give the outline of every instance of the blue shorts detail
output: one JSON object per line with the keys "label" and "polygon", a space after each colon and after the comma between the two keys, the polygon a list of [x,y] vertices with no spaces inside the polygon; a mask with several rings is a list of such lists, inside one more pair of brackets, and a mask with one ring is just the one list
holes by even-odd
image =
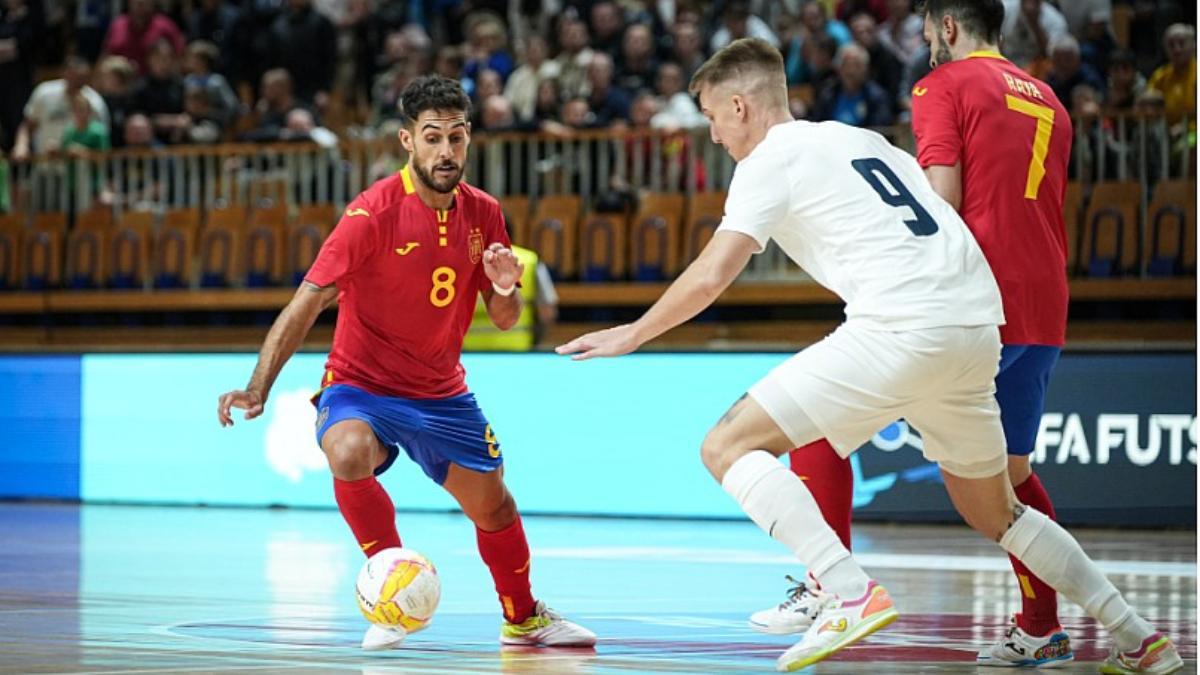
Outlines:
{"label": "blue shorts detail", "polygon": [[1001,420],[1007,442],[1008,455],[1027,456],[1033,452],[1039,426],[1044,407],[1045,395],[1051,373],[1057,362],[1061,351],[1058,347],[1039,345],[1004,345],[1002,351],[999,372],[996,378],[996,397],[1001,413]]}
{"label": "blue shorts detail", "polygon": [[325,432],[335,423],[349,419],[358,419],[367,422],[388,452],[388,459],[374,471],[378,476],[390,468],[402,448],[424,473],[440,485],[444,483],[451,463],[479,472],[490,472],[502,466],[500,447],[473,394],[468,393],[444,399],[408,399],[375,395],[353,386],[339,384],[323,389],[317,402],[318,414],[316,435],[319,444]]}

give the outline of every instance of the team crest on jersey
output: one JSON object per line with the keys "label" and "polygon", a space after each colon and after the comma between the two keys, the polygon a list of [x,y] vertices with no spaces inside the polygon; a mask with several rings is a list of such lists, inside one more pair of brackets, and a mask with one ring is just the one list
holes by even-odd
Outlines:
{"label": "team crest on jersey", "polygon": [[472,229],[468,237],[468,254],[471,264],[478,264],[482,258],[483,248],[484,250],[483,236],[480,230],[476,228]]}

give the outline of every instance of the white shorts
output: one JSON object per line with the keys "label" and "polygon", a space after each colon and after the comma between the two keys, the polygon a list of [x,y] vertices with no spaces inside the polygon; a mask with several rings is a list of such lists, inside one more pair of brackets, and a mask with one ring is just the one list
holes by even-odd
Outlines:
{"label": "white shorts", "polygon": [[995,326],[938,328],[898,332],[870,330],[845,323],[828,337],[782,363],[748,391],[797,447],[825,437],[842,457],[847,457],[894,420],[903,418],[922,433],[925,457],[953,475],[971,479],[993,476],[1007,470],[1006,441],[994,392],[1001,350],[999,331]]}

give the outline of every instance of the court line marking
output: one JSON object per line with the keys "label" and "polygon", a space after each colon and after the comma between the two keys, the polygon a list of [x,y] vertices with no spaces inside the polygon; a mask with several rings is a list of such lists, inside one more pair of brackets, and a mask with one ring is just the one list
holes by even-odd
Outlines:
{"label": "court line marking", "polygon": [[[559,547],[533,548],[532,555],[537,558],[612,560],[704,563],[746,565],[800,565],[794,556],[743,551],[734,549],[703,549],[680,547],[615,547]],[[902,554],[861,552],[854,555],[855,560],[865,568],[926,571],[999,572],[1012,571],[1008,558],[1001,555],[991,556],[968,556],[964,555],[907,553]],[[1197,578],[1196,562],[1173,562],[1118,560],[1096,560],[1097,564],[1106,575],[1123,575]]]}

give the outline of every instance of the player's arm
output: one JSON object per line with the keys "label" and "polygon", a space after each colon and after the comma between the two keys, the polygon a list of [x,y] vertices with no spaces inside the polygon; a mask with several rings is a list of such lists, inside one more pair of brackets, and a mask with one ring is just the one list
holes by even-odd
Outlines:
{"label": "player's arm", "polygon": [[492,286],[482,291],[485,304],[491,321],[499,330],[508,330],[516,325],[523,308],[523,300],[516,286],[524,271],[524,267],[519,261],[511,249],[500,243],[492,243],[483,255],[484,271]]}
{"label": "player's arm", "polygon": [[687,321],[712,304],[736,278],[761,245],[751,236],[733,231],[718,231],[698,257],[643,316],[633,323],[587,334],[556,348],[558,354],[574,354],[573,359],[580,360],[602,356],[617,356],[631,352],[670,329]]}
{"label": "player's arm", "polygon": [[262,413],[270,390],[283,366],[300,346],[320,313],[336,301],[338,293],[336,286],[320,287],[306,280],[300,286],[293,297],[281,312],[268,333],[261,348],[258,361],[249,383],[244,390],[235,390],[222,395],[219,400],[218,416],[222,426],[231,426],[233,422],[230,412],[231,408],[245,409],[245,420],[253,419]]}
{"label": "player's arm", "polygon": [[940,196],[956,210],[960,210],[962,197],[961,163],[956,163],[952,166],[938,165],[932,165],[925,167],[924,171],[931,185],[935,191]]}

